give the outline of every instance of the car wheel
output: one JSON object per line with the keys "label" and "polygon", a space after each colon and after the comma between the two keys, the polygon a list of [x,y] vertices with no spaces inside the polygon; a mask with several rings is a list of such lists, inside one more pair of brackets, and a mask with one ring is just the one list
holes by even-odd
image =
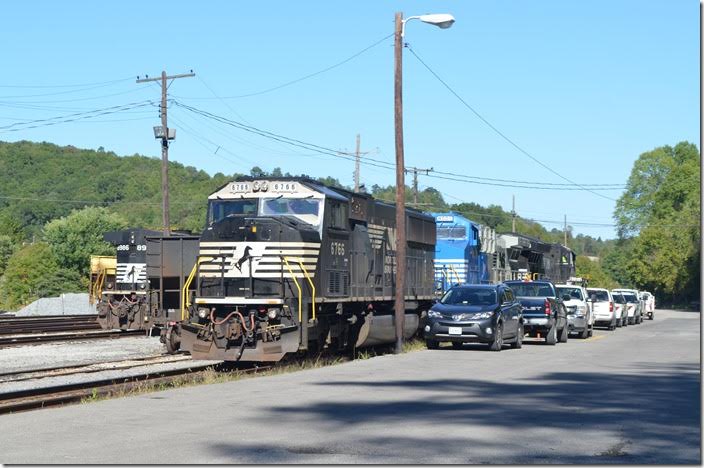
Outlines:
{"label": "car wheel", "polygon": [[650,313],[649,316],[649,320],[654,320],[654,313]]}
{"label": "car wheel", "polygon": [[503,323],[499,322],[496,327],[494,336],[493,340],[489,344],[489,350],[494,351],[501,351],[503,344]]}
{"label": "car wheel", "polygon": [[426,340],[426,345],[428,349],[438,349],[439,347],[439,342],[435,340]]}
{"label": "car wheel", "polygon": [[524,335],[524,329],[523,324],[519,324],[516,339],[510,346],[514,349],[518,349],[522,348],[522,344]]}
{"label": "car wheel", "polygon": [[590,335],[590,330],[588,325],[586,325],[584,329],[580,335],[579,335],[581,339],[585,339],[589,337]]}
{"label": "car wheel", "polygon": [[588,337],[592,337],[593,335],[593,326],[589,328]]}
{"label": "car wheel", "polygon": [[616,327],[619,328],[623,326],[623,319],[621,318],[622,319],[618,319],[616,323]]}
{"label": "car wheel", "polygon": [[462,349],[464,343],[458,342],[452,341],[454,342],[451,342],[453,349]]}
{"label": "car wheel", "polygon": [[555,345],[557,341],[557,332],[556,327],[557,326],[553,325],[546,335],[545,338],[545,344],[550,345]]}
{"label": "car wheel", "polygon": [[565,325],[561,331],[559,338],[559,342],[564,343],[568,341],[569,333],[569,326],[570,325],[566,324]]}

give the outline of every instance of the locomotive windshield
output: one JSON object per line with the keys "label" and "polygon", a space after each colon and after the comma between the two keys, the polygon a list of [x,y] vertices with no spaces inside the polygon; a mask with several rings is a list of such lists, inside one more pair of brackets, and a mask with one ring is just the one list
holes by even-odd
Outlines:
{"label": "locomotive windshield", "polygon": [[437,227],[437,239],[462,239],[466,238],[466,226],[453,226],[451,227]]}
{"label": "locomotive windshield", "polygon": [[230,216],[245,215],[256,215],[257,211],[257,200],[249,199],[241,199],[239,200],[214,200],[209,203],[208,216],[208,225],[211,225],[220,221]]}
{"label": "locomotive windshield", "polygon": [[273,198],[271,199],[263,199],[259,209],[259,214],[263,216],[294,216],[305,222],[315,226],[319,224],[319,217],[321,200],[315,199],[287,198]]}

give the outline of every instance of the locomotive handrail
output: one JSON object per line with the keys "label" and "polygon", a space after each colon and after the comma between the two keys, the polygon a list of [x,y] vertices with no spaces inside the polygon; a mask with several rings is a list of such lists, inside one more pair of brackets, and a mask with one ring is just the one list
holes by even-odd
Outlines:
{"label": "locomotive handrail", "polygon": [[460,283],[461,285],[461,281],[459,275],[452,265],[449,265],[449,267],[455,275],[457,279],[459,285]]}
{"label": "locomotive handrail", "polygon": [[314,322],[316,318],[315,303],[315,296],[316,290],[314,285],[305,267],[301,258],[298,258],[297,261],[301,268],[311,288],[312,294],[312,319]]}
{"label": "locomotive handrail", "polygon": [[190,307],[191,303],[188,297],[188,290],[196,274],[196,272],[199,266],[203,261],[212,260],[215,258],[213,257],[200,257],[194,265],[186,281],[182,290],[181,301],[181,321],[185,320],[185,313],[187,308]]}
{"label": "locomotive handrail", "polygon": [[299,284],[295,275],[294,274],[286,257],[281,257],[290,273],[292,278],[293,279],[298,291],[298,320],[300,325],[302,319],[302,290]]}

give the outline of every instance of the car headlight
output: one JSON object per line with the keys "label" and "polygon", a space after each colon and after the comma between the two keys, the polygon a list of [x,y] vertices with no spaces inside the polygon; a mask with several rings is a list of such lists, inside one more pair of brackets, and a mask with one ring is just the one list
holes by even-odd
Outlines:
{"label": "car headlight", "polygon": [[442,317],[442,314],[438,311],[433,310],[429,310],[427,315],[429,319],[430,318],[438,318]]}
{"label": "car headlight", "polygon": [[484,319],[492,317],[494,315],[494,311],[487,311],[485,312],[477,313],[471,318],[474,319]]}

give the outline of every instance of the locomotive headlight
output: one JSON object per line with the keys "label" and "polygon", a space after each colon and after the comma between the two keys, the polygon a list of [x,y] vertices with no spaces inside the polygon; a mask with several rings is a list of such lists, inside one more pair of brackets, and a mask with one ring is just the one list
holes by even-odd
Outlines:
{"label": "locomotive headlight", "polygon": [[108,289],[112,289],[113,288],[113,284],[110,282],[109,281],[106,285],[107,290]]}
{"label": "locomotive headlight", "polygon": [[140,284],[140,289],[144,290],[146,287],[147,286],[143,283],[144,284]]}
{"label": "locomotive headlight", "polygon": [[208,308],[198,308],[198,315],[201,319],[205,319],[207,316],[209,312]]}
{"label": "locomotive headlight", "polygon": [[279,316],[280,312],[281,311],[277,308],[269,308],[267,314],[268,318],[274,320],[272,319],[276,319]]}
{"label": "locomotive headlight", "polygon": [[255,181],[253,184],[253,191],[259,191],[261,187],[261,183],[259,181]]}
{"label": "locomotive headlight", "polygon": [[269,186],[267,182],[263,182],[261,185],[261,191],[265,192],[268,191]]}

